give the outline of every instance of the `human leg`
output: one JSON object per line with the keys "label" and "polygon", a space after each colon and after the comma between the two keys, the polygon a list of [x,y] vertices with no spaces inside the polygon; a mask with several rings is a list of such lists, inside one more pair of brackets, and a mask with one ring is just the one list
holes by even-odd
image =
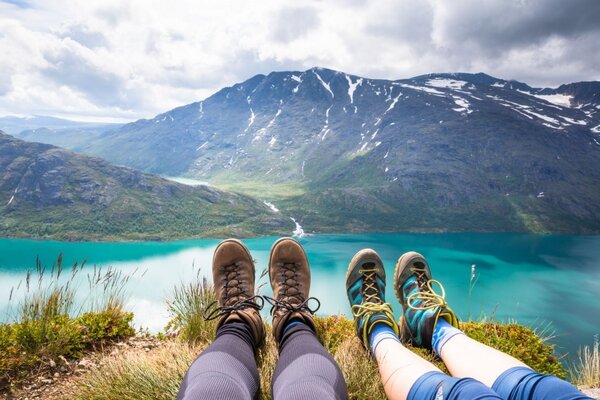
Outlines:
{"label": "human leg", "polygon": [[[515,358],[472,339],[468,337],[458,329],[458,321],[455,315],[445,302],[443,288],[440,283],[432,279],[428,263],[421,254],[410,252],[401,256],[396,267],[394,283],[397,296],[403,307],[401,332],[403,341],[410,342],[414,345],[433,349],[444,362],[453,376],[474,378],[492,388],[504,398],[514,400],[589,399],[568,383],[555,377],[539,374]],[[438,284],[442,295],[437,295],[432,288]]]}
{"label": "human leg", "polygon": [[177,397],[178,400],[190,400],[213,399],[217,400],[244,399],[256,399],[259,391],[259,378],[255,355],[254,339],[247,324],[239,322],[225,324],[218,329],[215,341],[203,351],[186,372]]}
{"label": "human leg", "polygon": [[347,272],[346,287],[358,335],[362,343],[376,359],[386,394],[389,400],[445,399],[450,400],[463,398],[476,399],[500,399],[493,391],[473,379],[456,379],[444,374],[437,368],[402,345],[397,337],[399,331],[389,304],[385,302],[385,271],[381,260],[375,251],[367,248],[357,253],[351,261]]}
{"label": "human leg", "polygon": [[301,246],[294,239],[284,238],[277,241],[272,248],[269,264],[269,272],[274,298],[266,298],[273,306],[273,332],[279,347],[280,356],[275,369],[272,381],[272,389],[273,399],[278,400],[306,399],[341,400],[347,399],[347,388],[339,366],[317,339],[316,328],[312,315],[316,310],[309,309],[310,271],[307,257]]}
{"label": "human leg", "polygon": [[214,399],[218,400],[243,399],[254,399],[258,397],[259,389],[259,377],[255,357],[256,351],[264,339],[264,327],[258,311],[262,306],[262,300],[254,296],[254,264],[247,248],[237,240],[229,239],[218,245],[214,253],[212,272],[217,301],[209,306],[204,314],[206,319],[220,318],[217,324],[217,336],[214,342],[200,354],[188,370],[181,385],[177,398],[179,400]]}
{"label": "human leg", "polygon": [[339,367],[335,361],[318,340],[314,331],[307,324],[299,323],[286,329],[279,345],[280,355],[273,376],[273,398],[277,400],[306,399],[340,400],[347,399],[347,390],[344,378]]}

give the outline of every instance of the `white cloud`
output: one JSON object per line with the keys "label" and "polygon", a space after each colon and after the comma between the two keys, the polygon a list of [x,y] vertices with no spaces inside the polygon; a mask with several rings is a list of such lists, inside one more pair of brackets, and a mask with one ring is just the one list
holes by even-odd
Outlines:
{"label": "white cloud", "polygon": [[589,0],[572,0],[567,8],[559,1],[551,0],[552,7],[542,0],[485,2],[428,0],[419,2],[391,0],[365,1],[334,0],[330,1],[308,0],[301,3],[276,0],[215,2],[184,0],[166,2],[141,0],[67,2],[55,0],[18,1],[19,6],[0,1],[0,114],[49,114],[75,117],[128,119],[147,117],[206,97],[223,87],[272,70],[303,69],[318,65],[369,77],[396,79],[432,72],[481,71],[504,78],[522,80],[533,85],[556,85],[572,81],[600,79],[597,67],[600,50],[599,30],[594,22],[600,17],[600,3]]}

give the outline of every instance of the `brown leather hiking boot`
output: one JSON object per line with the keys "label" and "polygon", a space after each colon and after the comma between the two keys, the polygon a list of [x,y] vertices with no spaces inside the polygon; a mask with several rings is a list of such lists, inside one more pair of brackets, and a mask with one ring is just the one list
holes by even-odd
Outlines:
{"label": "brown leather hiking boot", "polygon": [[[307,256],[301,245],[292,238],[282,238],[275,242],[271,250],[269,264],[269,276],[275,298],[264,297],[273,306],[271,311],[273,318],[273,332],[276,340],[280,343],[283,333],[283,329],[290,320],[295,319],[304,323],[316,332],[316,328],[312,314],[317,310],[319,305],[317,298],[308,298],[310,287],[310,271]],[[309,308],[308,303],[312,299],[318,303],[317,308],[313,310]]]}
{"label": "brown leather hiking boot", "polygon": [[215,249],[212,268],[213,280],[217,301],[208,306],[205,312],[205,320],[219,318],[217,329],[226,323],[235,322],[243,322],[249,325],[252,331],[257,347],[262,344],[265,336],[264,326],[259,311],[263,306],[264,301],[261,297],[255,295],[255,268],[253,260],[248,249],[241,241],[234,239],[228,239],[221,242]]}

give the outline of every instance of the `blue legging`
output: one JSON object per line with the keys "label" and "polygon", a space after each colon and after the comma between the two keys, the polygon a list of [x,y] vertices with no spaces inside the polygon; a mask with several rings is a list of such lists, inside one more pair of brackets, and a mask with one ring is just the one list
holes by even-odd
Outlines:
{"label": "blue legging", "polygon": [[491,389],[475,379],[469,378],[454,378],[440,372],[429,372],[420,377],[411,388],[407,400],[456,400],[460,399],[485,400],[594,400],[579,391],[572,385],[554,376],[541,374],[525,367],[515,367],[506,371],[497,378]]}

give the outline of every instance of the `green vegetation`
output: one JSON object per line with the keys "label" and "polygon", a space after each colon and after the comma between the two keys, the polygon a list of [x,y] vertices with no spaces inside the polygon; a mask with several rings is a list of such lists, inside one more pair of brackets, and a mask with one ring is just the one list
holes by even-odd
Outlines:
{"label": "green vegetation", "polygon": [[[210,344],[214,337],[214,323],[206,323],[200,319],[199,306],[211,303],[214,299],[214,292],[207,283],[198,277],[195,281],[178,286],[173,297],[167,302],[173,318],[169,328],[174,337],[158,350],[150,352],[133,352],[107,357],[101,368],[89,372],[65,395],[65,399],[122,400],[145,399],[167,400],[175,398],[180,384],[187,369],[200,352]],[[386,399],[375,362],[363,348],[357,338],[353,322],[342,316],[316,317],[319,339],[340,365],[347,383],[351,399]],[[465,332],[473,338],[521,359],[540,372],[554,374],[564,378],[566,372],[552,352],[553,346],[547,344],[532,329],[514,324],[502,324],[494,322],[470,322],[463,325]],[[261,385],[261,400],[271,399],[270,389],[273,370],[278,358],[278,351],[268,324],[265,346],[259,351],[258,360]],[[446,372],[445,365],[430,352],[423,349],[411,349]]]}
{"label": "green vegetation", "polygon": [[[129,277],[110,269],[104,271],[94,268],[91,274],[86,275],[90,297],[85,311],[84,306],[76,307],[75,298],[75,290],[84,266],[76,263],[68,270],[63,269],[61,255],[49,270],[41,266],[38,259],[35,270],[28,273],[25,281],[23,298],[16,307],[15,322],[0,324],[0,392],[43,370],[61,358],[68,360],[80,358],[86,351],[93,350],[135,334],[132,323],[133,314],[123,311],[124,289]],[[18,288],[11,296],[20,294]]]}
{"label": "green vegetation", "polygon": [[262,202],[241,194],[225,192],[206,186],[190,187],[155,176],[112,165],[102,160],[81,155],[41,143],[27,143],[0,133],[0,169],[6,172],[0,176],[0,230],[5,237],[21,237],[41,239],[72,240],[158,240],[235,236],[241,237],[290,232],[294,225],[287,219],[270,211]]}
{"label": "green vegetation", "polygon": [[[25,292],[16,310],[13,323],[0,325],[0,376],[3,390],[20,383],[46,368],[54,359],[77,359],[89,351],[96,350],[133,335],[132,314],[123,311],[124,287],[130,278],[111,269],[103,271],[95,268],[88,273],[89,299],[84,306],[75,307],[75,293],[84,265],[75,264],[68,270],[63,269],[61,256],[50,269],[44,269],[38,261],[35,271],[28,274],[24,286]],[[195,280],[177,286],[166,304],[172,317],[165,334],[160,335],[164,340],[163,345],[151,351],[131,350],[104,355],[99,366],[78,377],[74,385],[64,386],[62,396],[66,399],[118,400],[174,399],[187,369],[200,352],[210,344],[215,334],[215,321],[206,322],[202,318],[201,311],[215,300],[215,291],[198,273]],[[343,316],[316,317],[319,339],[340,365],[347,383],[351,399],[386,399],[375,362],[357,339],[353,322]],[[516,357],[540,372],[565,377],[566,372],[553,352],[554,347],[532,329],[512,323],[504,324],[492,321],[463,323],[462,328],[468,336]],[[571,368],[572,381],[578,384],[593,386],[599,383],[599,347],[597,341],[593,347],[584,349],[577,364]],[[278,358],[278,351],[268,324],[265,346],[259,350],[258,360],[263,400],[269,399],[272,374]],[[446,372],[444,364],[426,349],[411,349]]]}
{"label": "green vegetation", "polygon": [[216,328],[217,320],[205,321],[201,312],[216,300],[216,295],[212,285],[207,282],[206,277],[201,280],[198,269],[196,279],[188,283],[182,283],[174,289],[173,297],[167,300],[167,307],[172,317],[166,328],[166,332],[174,332],[178,334],[180,340],[190,344],[205,343],[209,343],[214,339]]}
{"label": "green vegetation", "polygon": [[600,388],[600,345],[597,336],[592,346],[586,346],[580,350],[578,359],[575,362],[570,368],[569,372],[572,382],[578,385],[590,387],[596,387]]}
{"label": "green vegetation", "polygon": [[[119,399],[171,399],[175,398],[183,376],[191,363],[211,341],[192,341],[196,344],[189,344],[181,340],[171,341],[160,350],[149,353],[132,353],[109,357],[103,367],[83,376],[78,385],[71,390],[66,398],[75,399],[114,400]],[[320,339],[326,348],[331,352],[343,371],[351,399],[386,399],[375,362],[362,347],[357,339],[352,321],[340,316],[317,317]],[[491,323],[469,323],[464,326],[468,335],[490,345],[495,345],[515,356],[519,356],[531,366],[544,373],[553,373],[564,378],[565,373],[557,359],[552,354],[552,347],[544,344],[531,329],[512,324],[506,325]],[[266,343],[259,353],[258,361],[262,388],[261,399],[270,399],[270,385],[272,374],[279,354],[268,325]],[[444,371],[446,367],[428,351],[421,349],[411,349],[435,364]],[[201,333],[207,338],[213,335],[215,331],[206,331]]]}

